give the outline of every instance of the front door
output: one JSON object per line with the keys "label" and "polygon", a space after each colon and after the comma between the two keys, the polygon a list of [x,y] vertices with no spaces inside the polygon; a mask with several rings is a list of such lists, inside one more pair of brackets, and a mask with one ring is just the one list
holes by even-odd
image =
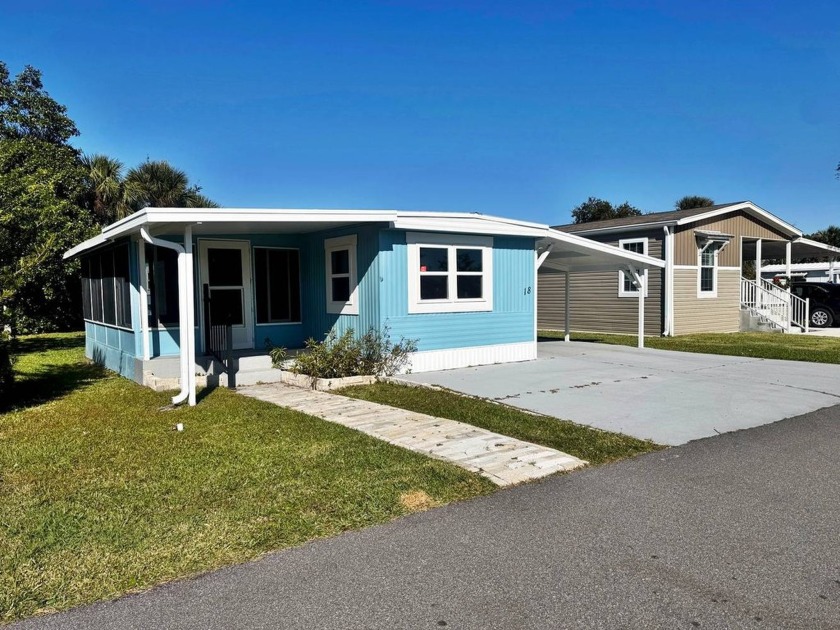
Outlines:
{"label": "front door", "polygon": [[208,316],[213,324],[231,324],[234,349],[245,349],[254,347],[250,254],[250,246],[248,242],[236,241],[213,241],[201,240],[199,250],[201,262],[201,276],[202,290],[199,295],[204,295],[205,285],[210,297],[209,314],[202,299],[202,330]]}

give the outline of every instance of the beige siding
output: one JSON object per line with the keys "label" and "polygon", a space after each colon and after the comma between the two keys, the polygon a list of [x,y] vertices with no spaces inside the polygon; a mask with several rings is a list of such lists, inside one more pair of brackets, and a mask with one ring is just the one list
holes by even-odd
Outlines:
{"label": "beige siding", "polygon": [[[575,331],[585,331],[636,334],[638,330],[638,299],[634,297],[618,297],[619,271],[606,272],[590,272],[572,273],[570,279],[570,328]],[[538,328],[545,330],[563,330],[565,305],[564,284],[564,273],[542,269],[538,278]],[[645,334],[650,335],[660,335],[662,331],[661,303],[663,284],[663,271],[651,269],[648,273],[649,288],[645,302]],[[648,254],[657,258],[662,258],[662,230],[623,234],[622,238],[648,238]],[[618,236],[592,238],[598,241],[614,245],[618,245]]]}
{"label": "beige siding", "polygon": [[674,269],[674,333],[678,335],[705,332],[735,332],[739,330],[740,314],[740,270],[718,270],[718,289],[716,298],[697,298],[698,280],[698,273],[696,269]]}
{"label": "beige siding", "polygon": [[694,233],[696,229],[721,231],[734,237],[729,245],[723,249],[719,256],[719,265],[725,267],[741,267],[741,237],[777,240],[787,240],[784,234],[742,211],[738,211],[722,218],[713,218],[679,227],[675,233],[675,265],[698,265],[698,249]]}

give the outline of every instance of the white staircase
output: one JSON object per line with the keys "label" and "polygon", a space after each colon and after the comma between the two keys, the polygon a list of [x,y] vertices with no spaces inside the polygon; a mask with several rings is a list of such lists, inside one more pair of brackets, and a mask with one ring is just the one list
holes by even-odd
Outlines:
{"label": "white staircase", "polygon": [[809,307],[808,300],[800,298],[789,291],[761,278],[758,282],[741,277],[741,308],[749,314],[750,318],[755,320],[758,329],[767,329],[785,332],[809,332]]}

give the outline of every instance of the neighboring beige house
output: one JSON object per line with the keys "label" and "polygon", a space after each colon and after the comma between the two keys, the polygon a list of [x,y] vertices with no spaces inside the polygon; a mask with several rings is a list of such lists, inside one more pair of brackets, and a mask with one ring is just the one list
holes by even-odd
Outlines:
{"label": "neighboring beige house", "polygon": [[[669,336],[702,332],[734,332],[749,324],[747,314],[767,325],[787,331],[808,328],[807,304],[769,281],[741,277],[745,261],[760,269],[763,260],[774,259],[784,261],[788,269],[793,260],[805,258],[839,258],[840,249],[805,239],[800,229],[748,201],[693,209],[664,212],[604,221],[557,226],[553,228],[663,260],[666,266],[661,270],[649,269],[644,277],[645,334]],[[538,289],[538,328],[545,330],[566,330],[636,334],[639,283],[623,272],[570,273],[557,261],[548,261],[539,268]],[[566,287],[570,293],[568,321],[565,313]]]}

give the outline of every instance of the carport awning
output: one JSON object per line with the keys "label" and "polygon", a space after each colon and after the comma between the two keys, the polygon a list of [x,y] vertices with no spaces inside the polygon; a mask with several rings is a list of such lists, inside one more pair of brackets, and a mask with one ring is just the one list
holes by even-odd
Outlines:
{"label": "carport awning", "polygon": [[[806,238],[801,237],[791,242],[791,261],[796,262],[810,259],[827,260],[836,259],[840,260],[840,248]],[[786,241],[762,240],[761,253],[763,260],[774,259],[786,260]],[[743,244],[743,254],[744,260],[753,260],[755,255],[756,242],[745,240]]]}
{"label": "carport awning", "polygon": [[664,268],[666,261],[605,244],[583,237],[548,228],[545,237],[539,240],[537,245],[542,267],[558,271],[573,272],[612,271],[626,270],[631,266],[637,270],[656,268]]}

